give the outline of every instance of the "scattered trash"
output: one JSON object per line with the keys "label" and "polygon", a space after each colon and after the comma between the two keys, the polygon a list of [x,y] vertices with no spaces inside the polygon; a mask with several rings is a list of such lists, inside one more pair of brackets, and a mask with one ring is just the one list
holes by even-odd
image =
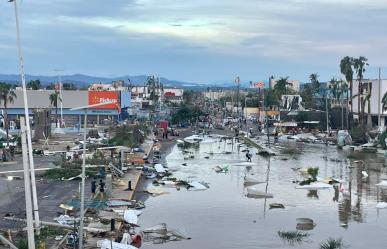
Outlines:
{"label": "scattered trash", "polygon": [[385,202],[380,202],[376,204],[376,208],[379,209],[383,209],[387,208],[387,203]]}
{"label": "scattered trash", "polygon": [[299,230],[313,230],[316,225],[313,221],[312,219],[308,218],[297,218],[297,222],[296,229]]}
{"label": "scattered trash", "polygon": [[137,225],[138,223],[138,216],[143,213],[142,212],[137,210],[128,209],[124,211],[124,218],[125,222],[126,222],[133,225]]}
{"label": "scattered trash", "polygon": [[247,195],[245,195],[249,198],[257,198],[255,199],[264,198],[273,198],[273,194],[258,190],[257,188],[253,187],[247,187]]}
{"label": "scattered trash", "polygon": [[254,178],[250,176],[245,176],[244,179],[244,184],[247,185],[254,185],[262,183],[264,183],[264,181],[260,181],[259,179]]}
{"label": "scattered trash", "polygon": [[375,185],[382,188],[387,188],[387,181],[383,180],[377,184]]}
{"label": "scattered trash", "polygon": [[193,190],[206,190],[209,188],[202,183],[198,182],[190,182],[189,185],[191,188],[188,189]]}
{"label": "scattered trash", "polygon": [[120,199],[110,199],[104,203],[109,207],[119,207],[124,206],[132,208],[139,209],[145,208],[145,206],[142,202],[134,200]]}
{"label": "scattered trash", "polygon": [[75,220],[75,218],[73,217],[71,217],[67,215],[61,215],[58,217],[53,219],[56,221],[60,224],[63,225],[70,225],[74,224]]}
{"label": "scattered trash", "polygon": [[218,173],[227,173],[229,169],[229,167],[227,166],[222,167],[220,166],[216,166],[214,169],[215,172]]}
{"label": "scattered trash", "polygon": [[101,240],[97,241],[97,247],[100,247],[102,249],[137,249],[137,248],[131,245],[120,243],[110,241],[112,240],[105,239],[103,240]]}
{"label": "scattered trash", "polygon": [[312,183],[308,185],[296,186],[296,189],[303,189],[312,190],[327,189],[332,188],[332,185],[326,183],[320,182],[312,182]]}
{"label": "scattered trash", "polygon": [[58,235],[60,236],[55,236],[54,240],[57,241],[59,241],[63,239],[65,237],[62,235]]}
{"label": "scattered trash", "polygon": [[365,171],[363,171],[361,172],[363,177],[361,178],[364,179],[368,178],[368,173]]}
{"label": "scattered trash", "polygon": [[145,242],[152,242],[156,244],[165,243],[165,242],[174,241],[187,240],[192,239],[181,232],[176,230],[169,230],[167,229],[167,225],[164,223],[162,223],[143,230],[141,232],[143,236]]}
{"label": "scattered trash", "polygon": [[168,193],[161,188],[153,187],[148,187],[146,191],[147,192],[153,196],[156,196],[164,194]]}

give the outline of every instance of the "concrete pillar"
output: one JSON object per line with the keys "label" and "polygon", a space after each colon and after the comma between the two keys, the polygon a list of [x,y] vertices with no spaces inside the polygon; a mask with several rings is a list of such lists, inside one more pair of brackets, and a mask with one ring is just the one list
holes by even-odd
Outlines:
{"label": "concrete pillar", "polygon": [[382,128],[385,128],[385,116],[381,116],[381,124],[380,124]]}
{"label": "concrete pillar", "polygon": [[112,192],[112,174],[107,174],[106,177],[106,190],[107,196],[110,196]]}
{"label": "concrete pillar", "polygon": [[99,125],[100,121],[100,117],[98,113],[97,115],[97,125]]}

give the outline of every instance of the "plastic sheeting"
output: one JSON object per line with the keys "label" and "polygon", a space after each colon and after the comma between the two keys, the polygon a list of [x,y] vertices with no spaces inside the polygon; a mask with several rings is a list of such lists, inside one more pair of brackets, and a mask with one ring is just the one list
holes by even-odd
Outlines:
{"label": "plastic sheeting", "polygon": [[97,247],[100,247],[102,249],[137,249],[136,247],[126,244],[119,243],[115,242],[111,242],[110,240],[106,239],[98,241],[97,242]]}

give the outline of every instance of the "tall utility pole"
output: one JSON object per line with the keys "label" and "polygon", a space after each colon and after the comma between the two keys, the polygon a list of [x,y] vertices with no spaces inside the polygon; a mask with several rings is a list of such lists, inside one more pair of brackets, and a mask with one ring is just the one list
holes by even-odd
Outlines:
{"label": "tall utility pole", "polygon": [[19,23],[19,19],[17,5],[17,0],[9,0],[14,3],[14,7],[16,26],[17,45],[18,49],[19,59],[19,65],[22,84],[24,105],[24,111],[26,122],[27,143],[28,147],[29,164],[29,168],[31,180],[32,192],[33,207],[35,223],[35,227],[37,231],[37,234],[39,234],[40,228],[39,210],[38,207],[36,186],[35,177],[35,172],[32,146],[31,131],[29,119],[28,101],[27,96],[25,74],[24,69],[23,54],[21,46],[20,32]]}
{"label": "tall utility pole", "polygon": [[237,115],[239,119],[239,101],[240,85],[240,78],[238,75],[235,80],[235,82],[237,85]]}
{"label": "tall utility pole", "polygon": [[378,88],[378,128],[380,128],[381,124],[381,109],[380,111],[381,107],[381,69],[379,66],[379,71]]}
{"label": "tall utility pole", "polygon": [[60,103],[60,127],[62,127],[64,121],[63,120],[63,105],[62,101],[63,101],[62,93],[62,89],[61,72],[65,71],[62,69],[56,69],[53,71],[59,72],[58,76],[59,80],[59,87]]}
{"label": "tall utility pole", "polygon": [[35,242],[33,224],[32,202],[31,197],[31,182],[28,163],[27,145],[26,136],[27,128],[26,130],[26,125],[24,117],[20,117],[21,133],[22,152],[23,162],[24,175],[25,191],[26,209],[27,227],[28,248],[30,249],[34,249],[35,247]]}

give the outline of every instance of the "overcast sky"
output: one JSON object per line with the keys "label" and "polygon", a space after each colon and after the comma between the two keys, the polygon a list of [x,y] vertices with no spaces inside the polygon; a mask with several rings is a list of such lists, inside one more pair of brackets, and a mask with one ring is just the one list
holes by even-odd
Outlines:
{"label": "overcast sky", "polygon": [[[266,80],[270,75],[283,76],[306,81],[310,73],[316,72],[321,76],[321,80],[327,80],[334,76],[340,76],[338,67],[340,59],[344,56],[367,56],[372,67],[369,71],[370,77],[377,77],[376,66],[387,66],[387,0],[185,0],[21,0],[19,4],[26,73],[33,74],[55,75],[54,68],[65,69],[65,74],[80,73],[101,76],[110,76],[152,74],[189,82],[208,83],[232,81],[237,74],[244,81]],[[18,69],[13,5],[5,0],[0,0],[0,73],[17,73]]]}

